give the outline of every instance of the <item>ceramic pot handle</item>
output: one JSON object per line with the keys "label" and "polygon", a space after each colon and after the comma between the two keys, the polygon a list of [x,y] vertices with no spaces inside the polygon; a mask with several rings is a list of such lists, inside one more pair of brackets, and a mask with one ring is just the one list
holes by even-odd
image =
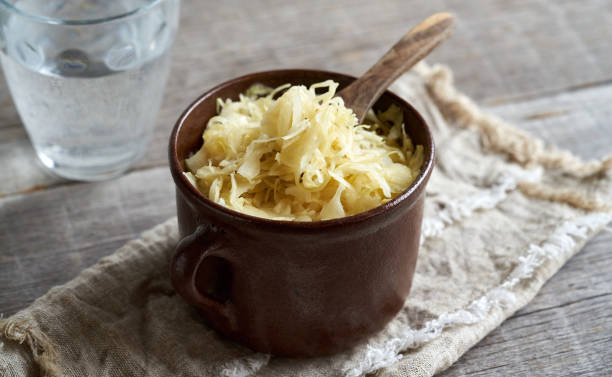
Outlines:
{"label": "ceramic pot handle", "polygon": [[205,293],[200,292],[196,284],[196,276],[203,261],[207,258],[213,256],[221,258],[226,261],[228,260],[222,256],[224,248],[223,243],[224,243],[220,233],[216,227],[200,225],[196,229],[191,235],[185,237],[177,244],[172,262],[170,268],[171,281],[176,291],[189,302],[193,305],[201,309],[210,311],[211,310],[228,318],[229,313],[228,300],[222,302]]}

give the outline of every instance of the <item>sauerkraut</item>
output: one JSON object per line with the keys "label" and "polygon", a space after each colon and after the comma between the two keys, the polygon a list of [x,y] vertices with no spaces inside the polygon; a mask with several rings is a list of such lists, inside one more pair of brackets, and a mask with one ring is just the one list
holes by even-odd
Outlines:
{"label": "sauerkraut", "polygon": [[370,110],[364,124],[358,125],[356,117],[352,110],[345,107],[342,99],[335,96],[338,83],[328,80],[308,87],[286,85],[273,89],[257,84],[240,96],[238,101],[217,99],[217,115],[209,120],[203,135],[204,142],[201,148],[185,161],[187,178],[203,195],[215,202],[242,213],[275,220],[314,221],[350,216],[383,204],[406,189],[419,174],[423,161],[423,148],[419,145],[415,147],[404,130],[401,110],[396,105],[376,115]]}

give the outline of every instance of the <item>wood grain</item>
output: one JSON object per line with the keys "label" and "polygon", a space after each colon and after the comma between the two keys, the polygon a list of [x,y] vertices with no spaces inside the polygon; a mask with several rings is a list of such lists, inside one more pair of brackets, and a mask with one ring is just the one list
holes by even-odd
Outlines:
{"label": "wood grain", "polygon": [[[445,377],[471,375],[480,376],[586,375],[606,376],[612,368],[612,283],[612,232],[606,231],[595,237],[554,276],[547,282],[539,293],[528,305],[506,321],[468,352],[448,370],[439,375]],[[612,86],[601,86],[567,92],[545,97],[493,106],[487,109],[539,137],[562,148],[572,151],[585,159],[600,158],[612,152],[612,125],[609,121],[612,115],[612,110],[608,104],[612,96]]]}
{"label": "wood grain", "polygon": [[[241,74],[265,69],[305,67],[335,70],[360,75],[409,27],[428,15],[440,11],[451,11],[459,20],[453,40],[437,49],[430,60],[448,63],[455,73],[457,86],[496,113],[551,142],[593,159],[612,152],[612,107],[612,63],[612,2],[605,0],[570,1],[487,0],[469,1],[437,0],[415,3],[402,0],[286,2],[271,0],[217,2],[214,6],[193,0],[183,0],[180,36],[174,49],[174,66],[149,151],[133,170],[117,180],[99,183],[72,183],[52,177],[38,164],[3,81],[0,77],[0,162],[0,247],[0,314],[9,315],[24,307],[55,285],[67,282],[83,269],[141,232],[175,214],[173,188],[166,165],[166,146],[170,129],[180,111],[201,92],[222,81]],[[605,233],[594,239],[544,286],[538,297],[467,353],[445,375],[607,375],[612,368],[610,342],[612,338],[611,233]]]}
{"label": "wood grain", "polygon": [[[0,256],[0,314],[9,315],[24,307],[54,285],[69,281],[80,271],[142,231],[174,214],[173,188],[167,168],[161,167],[133,172],[113,181],[99,183],[75,184],[0,199],[0,243],[3,247]],[[612,283],[609,278],[612,267],[612,233],[604,233],[593,240],[556,275],[548,282],[533,302],[467,353],[446,375],[532,375],[536,370],[543,375],[557,375],[560,369],[577,374],[588,371],[595,375],[604,375],[605,368],[612,368],[611,359],[605,357],[612,334],[610,321],[612,302]],[[488,110],[510,118],[524,128],[540,133],[554,127],[545,134],[551,142],[560,143],[584,157],[600,157],[610,149],[600,146],[600,138],[605,138],[609,108],[601,105],[606,99],[600,87],[557,96],[492,107]],[[592,134],[600,137],[585,138],[584,134]],[[552,114],[549,118],[538,114]]]}
{"label": "wood grain", "polygon": [[561,148],[573,151],[586,159],[601,158],[612,152],[612,108],[610,104],[612,96],[612,85],[592,87],[526,101],[521,101],[488,107],[487,110],[498,115],[508,121],[519,125],[536,136]]}
{"label": "wood grain", "polygon": [[612,345],[612,282],[609,278],[612,264],[612,233],[607,232],[597,236],[576,256],[569,261],[542,289],[530,304],[507,320],[468,352],[448,370],[439,375],[445,377],[470,375],[479,376],[532,376],[536,375],[559,376],[609,375],[612,365],[611,349]]}
{"label": "wood grain", "polygon": [[109,182],[67,185],[31,193],[16,195],[0,200],[1,213],[0,224],[0,315],[7,316],[26,306],[53,286],[67,282],[100,258],[111,253],[127,241],[138,236],[140,232],[153,226],[176,214],[174,198],[174,185],[167,167],[134,172]]}

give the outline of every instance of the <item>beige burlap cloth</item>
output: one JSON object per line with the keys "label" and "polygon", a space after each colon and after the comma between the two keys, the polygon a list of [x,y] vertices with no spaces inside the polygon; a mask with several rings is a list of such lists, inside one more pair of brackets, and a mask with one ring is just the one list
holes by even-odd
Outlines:
{"label": "beige burlap cloth", "polygon": [[397,81],[392,89],[418,107],[432,128],[437,146],[437,165],[428,187],[422,244],[412,291],[403,310],[382,332],[349,351],[329,357],[299,360],[259,354],[224,339],[201,322],[197,313],[175,294],[168,278],[168,264],[178,235],[175,218],[150,230],[85,271],[69,283],[52,289],[24,310],[0,322],[0,376],[296,376],[358,376],[374,372],[379,376],[430,376],[446,368],[505,319],[528,302],[542,286],[588,239],[612,220],[612,213],[606,203],[612,203],[612,160],[584,162],[569,154],[547,146],[512,126],[479,110],[469,99],[454,89],[450,72],[445,67],[420,65]]}

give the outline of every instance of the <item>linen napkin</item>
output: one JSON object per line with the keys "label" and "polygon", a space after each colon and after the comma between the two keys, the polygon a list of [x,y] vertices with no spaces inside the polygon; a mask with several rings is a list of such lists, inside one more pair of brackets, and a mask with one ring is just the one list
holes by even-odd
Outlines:
{"label": "linen napkin", "polygon": [[378,334],[350,350],[332,356],[307,359],[281,358],[255,352],[223,338],[203,323],[197,312],[174,293],[168,277],[168,265],[178,238],[176,219],[172,219],[150,230],[86,270],[68,284],[54,288],[25,309],[0,322],[0,376],[359,376],[375,372],[377,376],[430,376],[445,369],[505,319],[526,304],[542,286],[583,244],[612,220],[612,209],[605,203],[612,203],[612,159],[584,162],[570,154],[549,146],[499,119],[485,113],[453,87],[450,69],[440,66],[431,67],[423,63],[397,80],[392,89],[420,110],[433,131],[437,147],[436,166],[428,187],[421,248],[412,290],[401,312]]}

